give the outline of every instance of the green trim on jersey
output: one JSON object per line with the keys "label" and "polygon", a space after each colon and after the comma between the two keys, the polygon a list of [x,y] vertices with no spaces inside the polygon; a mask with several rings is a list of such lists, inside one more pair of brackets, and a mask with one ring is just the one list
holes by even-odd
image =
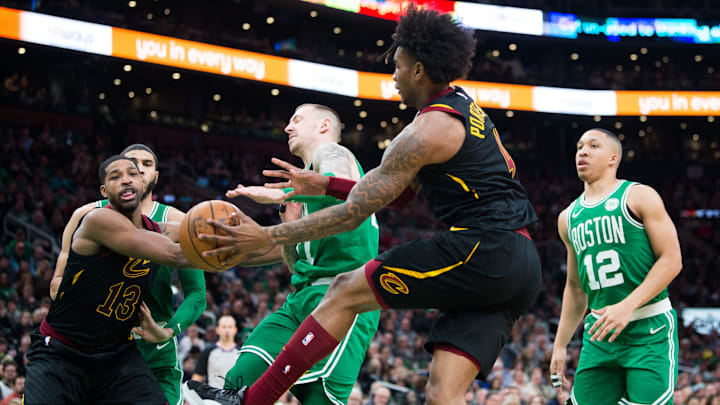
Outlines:
{"label": "green trim on jersey", "polygon": [[[571,204],[567,214],[568,236],[576,255],[578,266],[578,273],[581,285],[588,297],[588,305],[590,309],[598,309],[618,303],[632,293],[645,279],[656,259],[643,225],[630,215],[627,205],[627,200],[630,188],[636,183],[621,179],[614,189],[603,198],[592,204],[586,202],[584,193]],[[647,304],[651,304],[668,297],[667,287]]]}
{"label": "green trim on jersey", "polygon": [[[153,201],[153,205],[150,213],[146,216],[158,223],[163,222],[167,222],[167,217],[170,207],[166,205]],[[106,199],[95,201],[95,207],[100,208],[104,207],[108,205],[108,200]]]}
{"label": "green trim on jersey", "polygon": [[[292,284],[300,288],[320,278],[333,277],[341,273],[352,271],[363,266],[378,255],[379,243],[379,227],[374,214],[354,230],[334,235],[318,240],[302,242],[297,244],[297,251],[299,258],[294,267],[295,272],[291,280]],[[344,202],[334,198],[328,199],[324,198],[316,201],[307,201],[303,203],[303,217],[324,209]],[[364,177],[364,172],[359,162],[355,160],[360,174]],[[332,175],[330,172],[323,175]]]}

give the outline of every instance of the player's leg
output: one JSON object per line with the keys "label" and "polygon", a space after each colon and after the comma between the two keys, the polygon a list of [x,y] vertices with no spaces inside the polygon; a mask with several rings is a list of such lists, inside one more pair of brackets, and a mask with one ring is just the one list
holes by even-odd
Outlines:
{"label": "player's leg", "polygon": [[340,274],[334,278],[325,296],[311,315],[330,335],[338,341],[342,340],[352,325],[357,314],[383,309],[368,281],[366,272],[372,272],[381,263],[373,260],[364,267],[351,272]]}
{"label": "player's leg", "polygon": [[[303,403],[313,404],[317,401],[311,399],[323,394],[333,403],[346,403],[357,379],[371,341],[377,331],[380,311],[373,311],[357,315],[352,326],[343,340],[326,359],[317,364],[297,381],[292,389],[296,397]],[[294,392],[296,389],[300,389],[306,385],[315,387],[306,394]]]}
{"label": "player's leg", "polygon": [[79,403],[87,398],[89,383],[83,367],[75,362],[70,361],[53,347],[55,342],[45,342],[43,335],[33,334],[31,346],[27,353],[28,361],[26,368],[26,378],[23,401],[24,404],[33,405]]}
{"label": "player's leg", "polygon": [[430,375],[426,390],[426,399],[428,405],[466,405],[465,393],[472,382],[480,371],[476,363],[466,356],[457,352],[452,352],[445,349],[436,349],[434,353],[430,371]]}
{"label": "player's leg", "polygon": [[292,337],[302,319],[295,319],[292,313],[292,308],[297,294],[291,294],[285,304],[279,309],[260,322],[244,342],[240,350],[240,355],[235,364],[226,374],[224,388],[229,389],[237,389],[244,385],[251,385],[264,373],[281,351],[286,342]]}
{"label": "player's leg", "polygon": [[121,364],[116,364],[110,371],[95,391],[96,403],[105,405],[116,404],[159,405],[168,403],[164,393],[145,362],[137,350],[133,350],[122,359]]}
{"label": "player's leg", "polygon": [[[475,378],[486,380],[505,343],[509,339],[514,322],[523,311],[519,308],[497,312],[482,311],[468,312],[443,312],[431,330],[426,341],[425,348],[433,353],[433,359],[430,378],[427,389],[429,403],[464,403],[464,395],[469,384]],[[453,372],[449,372],[453,377],[446,379],[444,373],[456,368],[464,378],[455,381]]]}
{"label": "player's leg", "polygon": [[674,310],[668,313],[632,322],[629,326],[632,328],[626,336],[627,343],[623,351],[623,363],[627,368],[627,394],[621,399],[621,403],[629,405],[638,404],[652,404],[657,405],[672,404],[674,391],[678,373],[678,344],[676,328],[677,321]]}
{"label": "player's leg", "polygon": [[622,354],[621,349],[622,345],[617,341],[612,343],[605,341],[591,341],[588,331],[596,320],[594,316],[588,315],[585,320],[585,328],[583,338],[583,344],[570,398],[574,405],[616,405],[626,392],[626,371],[618,361]]}
{"label": "player's leg", "polygon": [[[231,390],[237,390],[240,386],[254,383],[275,360],[298,328],[299,324],[316,308],[327,292],[328,286],[308,286],[290,295],[282,307],[260,323],[248,338],[241,349],[241,354],[236,364],[226,375],[225,391],[210,388],[196,384],[189,384],[189,388],[197,393],[200,398],[215,399],[232,396]],[[380,312],[372,312],[356,316],[348,332],[330,354],[305,373],[295,385],[292,392],[304,403],[317,403],[321,397],[329,403],[343,402],[349,396],[370,342],[376,331]],[[314,340],[314,334],[307,342]],[[312,396],[309,400],[305,395]]]}
{"label": "player's leg", "polygon": [[159,344],[155,344],[140,339],[136,343],[142,357],[144,359],[165,395],[169,405],[182,405],[183,402],[181,384],[182,384],[182,370],[177,353],[177,338],[173,337],[170,341]]}
{"label": "player's leg", "polygon": [[156,368],[150,371],[155,378],[164,394],[169,405],[183,405],[183,400],[182,391],[181,387],[182,383],[182,370],[175,367],[170,368],[164,367],[166,368]]}
{"label": "player's leg", "polygon": [[591,341],[588,332],[598,318],[591,314],[586,316],[584,321],[583,344],[571,394],[570,399],[574,405],[616,405],[625,394],[628,388],[626,384],[626,371],[622,364],[623,350],[623,345],[622,341],[627,330],[632,328],[632,323],[628,326],[619,339],[614,342],[602,341]]}
{"label": "player's leg", "polygon": [[[455,308],[459,309],[495,307],[519,300],[534,301],[540,286],[540,268],[535,247],[528,238],[511,232],[473,232],[467,235],[451,235],[445,231],[429,239],[414,241],[393,249],[367,264],[365,268],[337,275],[324,298],[315,310],[300,326],[271,367],[247,392],[247,402],[259,405],[272,404],[313,364],[330,354],[351,327],[356,314],[382,308]],[[498,280],[494,274],[502,274]]]}
{"label": "player's leg", "polygon": [[[246,402],[258,405],[272,404],[314,364],[331,354],[352,326],[357,314],[380,309],[374,293],[366,278],[365,268],[336,276],[322,301],[309,317],[302,323],[273,364],[261,378],[247,390]],[[379,263],[375,261],[371,261],[365,266],[374,269]]]}
{"label": "player's leg", "polygon": [[[624,369],[617,367],[602,367],[582,368],[579,366],[575,376],[572,390],[570,398],[574,405],[616,405],[627,389],[625,382],[626,378]],[[583,354],[581,354],[580,362],[582,363],[583,359]]]}

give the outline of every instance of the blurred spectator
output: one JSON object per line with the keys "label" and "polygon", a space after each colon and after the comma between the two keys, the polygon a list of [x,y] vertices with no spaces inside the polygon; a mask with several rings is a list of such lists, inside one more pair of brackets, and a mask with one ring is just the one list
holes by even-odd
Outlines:
{"label": "blurred spectator", "polygon": [[182,362],[183,374],[183,382],[190,380],[193,374],[195,367],[195,358],[192,356],[186,356]]}
{"label": "blurred spectator", "polygon": [[7,396],[5,396],[0,405],[6,405],[10,404],[13,399],[22,400],[23,394],[24,393],[25,377],[24,375],[18,375],[13,382],[13,386],[12,393]]}
{"label": "blurred spectator", "polygon": [[11,359],[5,359],[2,363],[3,368],[2,379],[0,382],[0,392],[2,393],[2,397],[5,398],[11,395],[14,391],[14,383],[17,376],[17,366],[15,362]]}
{"label": "blurred spectator", "polygon": [[47,221],[42,209],[38,208],[33,212],[32,219],[32,225],[36,227],[37,229],[50,235],[54,234],[53,230],[48,226]]}
{"label": "blurred spectator", "polygon": [[370,398],[371,402],[368,405],[386,405],[391,404],[391,393],[390,389],[384,386],[378,386],[375,391],[375,392],[371,394]]}
{"label": "blurred spectator", "polygon": [[197,348],[200,351],[204,350],[205,346],[205,341],[200,338],[198,329],[197,325],[193,324],[186,329],[185,334],[180,340],[178,344],[178,356],[183,362],[185,358],[189,353],[193,347]]}
{"label": "blurred spectator", "polygon": [[225,375],[234,365],[240,354],[234,339],[237,332],[236,320],[232,316],[226,315],[218,318],[217,333],[220,339],[212,346],[207,348],[201,353],[199,358],[196,363],[192,378],[194,380],[204,382],[211,386],[218,388],[223,388],[225,384]]}

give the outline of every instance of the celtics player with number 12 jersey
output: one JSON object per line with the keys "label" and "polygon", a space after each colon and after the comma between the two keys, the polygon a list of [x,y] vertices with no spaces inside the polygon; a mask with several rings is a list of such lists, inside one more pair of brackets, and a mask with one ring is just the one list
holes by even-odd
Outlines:
{"label": "celtics player with number 12 jersey", "polygon": [[567,278],[562,304],[562,310],[550,366],[551,378],[560,396],[567,357],[566,348],[588,307],[591,311],[584,319],[583,345],[572,389],[568,403],[579,405],[604,405],[671,404],[678,371],[677,317],[668,297],[667,287],[682,269],[681,254],[676,230],[657,191],[648,186],[617,178],[617,171],[622,155],[622,146],[616,135],[604,129],[591,129],[583,134],[577,143],[576,164],[578,175],[584,183],[585,192],[560,213],[558,220],[559,235],[567,247]]}
{"label": "celtics player with number 12 jersey", "polygon": [[[168,340],[156,344],[146,341],[140,336],[134,335],[139,351],[161,387],[170,405],[183,404],[181,384],[183,375],[177,352],[177,336],[198,319],[206,307],[206,295],[204,271],[192,269],[178,269],[178,276],[185,299],[175,312],[172,286],[173,268],[161,265],[156,272],[150,293],[146,301],[153,318],[163,329]],[[180,222],[185,214],[175,208],[153,201],[152,193],[158,178],[156,154],[147,146],[142,144],[134,144],[124,149],[122,155],[128,157],[136,163],[146,183],[146,189],[140,204],[142,213],[156,222]],[[100,200],[82,206],[75,210],[63,233],[62,250],[58,258],[51,288],[51,296],[54,300],[64,271],[72,235],[80,219],[92,209],[104,207],[108,204],[108,200]]]}

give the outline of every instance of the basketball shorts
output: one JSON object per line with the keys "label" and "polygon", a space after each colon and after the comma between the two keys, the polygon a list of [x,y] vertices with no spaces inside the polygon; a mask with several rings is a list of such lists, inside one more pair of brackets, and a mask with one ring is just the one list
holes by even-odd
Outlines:
{"label": "basketball shorts", "polygon": [[673,395],[678,373],[678,353],[677,320],[675,311],[671,310],[665,313],[630,322],[614,342],[602,341],[591,341],[588,331],[597,319],[592,313],[586,317],[582,349],[571,395],[575,405],[584,405],[623,404],[627,405],[644,404],[660,405],[673,403]]}
{"label": "basketball shorts", "polygon": [[55,338],[45,337],[36,330],[31,336],[31,344],[27,353],[28,363],[23,403],[27,405],[66,404],[130,404],[153,405],[167,404],[166,398],[132,341],[124,348],[112,353],[87,353],[79,351],[66,345]]}
{"label": "basketball shorts", "polygon": [[174,337],[170,340],[160,344],[151,343],[141,339],[136,341],[137,347],[165,395],[167,400],[170,405],[183,405],[181,384],[182,386],[183,371],[177,353],[177,337]]}
{"label": "basketball shorts", "polygon": [[[328,289],[328,285],[309,285],[289,295],[281,308],[267,317],[250,334],[240,350],[240,356],[235,365],[226,375],[226,388],[236,388],[240,385],[250,385],[255,382],[271,364],[304,320],[318,305]],[[379,319],[379,310],[357,315],[349,332],[330,355],[315,365],[297,381],[291,390],[303,403],[327,403],[331,404],[346,403],[358,375],[371,341],[377,330]]]}
{"label": "basketball shorts", "polygon": [[499,231],[461,228],[460,230],[440,232],[429,239],[416,240],[392,249],[378,256],[376,267],[366,266],[366,275],[378,302],[385,308],[405,309],[414,308],[436,308],[441,310],[440,317],[430,332],[425,346],[431,353],[436,345],[453,347],[470,356],[480,368],[480,379],[486,377],[509,336],[514,321],[534,303],[541,286],[541,271],[540,260],[534,244],[526,232]]}

